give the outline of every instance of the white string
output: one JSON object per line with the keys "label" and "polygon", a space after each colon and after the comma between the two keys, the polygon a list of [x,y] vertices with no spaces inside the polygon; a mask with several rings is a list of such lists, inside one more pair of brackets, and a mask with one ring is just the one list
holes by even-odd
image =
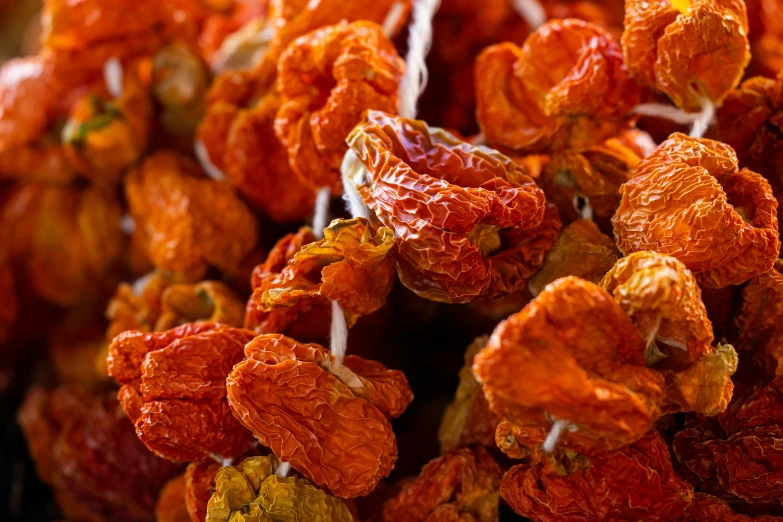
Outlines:
{"label": "white string", "polygon": [[223,467],[230,466],[233,464],[233,459],[229,458],[224,458],[216,454],[210,452],[209,456]]}
{"label": "white string", "polygon": [[691,127],[690,136],[698,138],[703,137],[714,118],[715,114],[715,104],[708,100],[704,99],[702,101],[702,110],[698,113],[696,119]]}
{"label": "white string", "polygon": [[120,98],[123,93],[123,71],[121,62],[116,58],[110,58],[104,63],[103,70],[104,81],[111,96],[115,98]]}
{"label": "white string", "polygon": [[530,28],[530,29],[534,31],[546,23],[547,19],[546,13],[541,4],[538,0],[512,0],[512,5],[515,10],[526,22]]}
{"label": "white string", "polygon": [[321,187],[317,192],[314,208],[314,212],[312,228],[315,235],[318,239],[324,238],[324,230],[327,225],[330,196],[330,187]]}
{"label": "white string", "polygon": [[396,28],[399,26],[400,20],[405,10],[405,3],[401,1],[396,1],[390,8],[382,24],[383,31],[386,36],[391,37]]}
{"label": "white string", "polygon": [[366,178],[367,170],[353,151],[349,149],[344,157],[341,167],[341,174],[344,192],[343,197],[346,203],[347,209],[353,218],[360,217],[370,220],[370,211],[357,189],[357,182],[362,181]]}
{"label": "white string", "polygon": [[211,162],[208,151],[204,145],[200,140],[196,140],[194,144],[194,152],[203,170],[209,177],[215,180],[222,180],[226,179],[225,174]]}
{"label": "white string", "polygon": [[127,235],[131,235],[135,232],[136,226],[134,218],[128,214],[124,214],[121,218],[120,224],[122,232]]}
{"label": "white string", "polygon": [[[579,195],[575,194],[572,199],[572,204],[574,208],[580,215],[582,219],[587,219],[592,221],[594,216],[592,207],[591,206],[588,197],[581,197]],[[584,202],[580,209],[579,201],[580,197],[581,198]]]}
{"label": "white string", "polygon": [[631,112],[637,114],[667,119],[675,123],[682,125],[691,125],[690,136],[699,138],[703,136],[714,118],[715,112],[715,106],[709,99],[701,99],[702,110],[696,113],[687,113],[673,106],[659,103],[648,103],[637,105]]}
{"label": "white string", "polygon": [[542,449],[547,453],[552,453],[554,450],[564,430],[571,431],[576,431],[576,426],[564,420],[555,420],[543,444]]}
{"label": "white string", "polygon": [[417,101],[419,97],[426,87],[428,80],[428,72],[425,61],[432,44],[432,19],[440,4],[440,0],[414,0],[412,8],[412,24],[409,31],[408,46],[408,52],[406,58],[406,70],[399,87],[399,115],[405,118],[415,118]]}
{"label": "white string", "polygon": [[348,330],[343,311],[338,301],[332,301],[332,319],[330,335],[330,349],[331,353],[339,363],[343,362],[347,349],[347,344]]}
{"label": "white string", "polygon": [[289,473],[291,468],[291,464],[287,462],[281,462],[277,468],[275,472],[275,475],[279,478],[285,478],[288,474]]}

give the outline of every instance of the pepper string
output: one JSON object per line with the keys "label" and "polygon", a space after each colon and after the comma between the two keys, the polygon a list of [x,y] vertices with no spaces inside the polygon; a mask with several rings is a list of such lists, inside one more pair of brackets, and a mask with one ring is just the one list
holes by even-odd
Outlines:
{"label": "pepper string", "polygon": [[408,47],[408,52],[406,56],[406,70],[399,87],[399,115],[405,118],[415,119],[417,111],[416,105],[419,97],[426,87],[428,80],[428,72],[425,60],[432,44],[432,20],[440,4],[440,0],[414,0],[412,8],[412,24],[409,30]]}
{"label": "pepper string", "polygon": [[530,28],[530,29],[534,31],[546,23],[547,19],[547,16],[541,4],[538,0],[511,0],[512,6],[517,12],[526,22]]}
{"label": "pepper string", "polygon": [[[399,115],[408,118],[415,118],[418,99],[426,87],[428,79],[428,72],[425,61],[432,44],[432,20],[440,4],[440,0],[414,0],[412,8],[412,23],[409,30],[408,51],[406,58],[406,70],[399,87]],[[347,209],[353,217],[362,217],[369,220],[370,212],[349,175],[351,168],[358,159],[350,149],[345,155],[341,168],[341,172]],[[332,301],[332,320],[330,334],[330,351],[340,364],[343,360],[347,349],[348,330],[343,311],[338,301]],[[384,30],[387,34],[398,22],[402,7],[399,3],[393,4],[384,22]]]}
{"label": "pepper string", "polygon": [[313,232],[318,239],[322,239],[324,236],[324,230],[328,223],[328,214],[330,198],[330,187],[321,187],[317,192],[315,201],[312,225]]}
{"label": "pepper string", "polygon": [[112,97],[117,98],[121,97],[123,93],[123,71],[121,62],[115,57],[109,59],[104,63],[103,70],[103,75],[108,91]]}
{"label": "pepper string", "polygon": [[576,431],[576,426],[569,422],[564,420],[555,420],[541,448],[547,453],[552,453],[554,450],[561,436],[564,431]]}
{"label": "pepper string", "polygon": [[638,105],[632,110],[632,113],[648,116],[663,118],[682,125],[691,125],[690,134],[691,137],[699,138],[703,137],[713,120],[715,115],[715,104],[706,98],[702,98],[701,101],[702,110],[696,113],[687,113],[673,106],[659,103],[646,103]]}
{"label": "pepper string", "polygon": [[218,181],[225,180],[226,178],[225,174],[216,166],[210,160],[208,151],[204,145],[199,139],[194,142],[194,153],[202,169],[210,178]]}
{"label": "pepper string", "polygon": [[275,471],[275,475],[279,478],[285,478],[288,474],[289,473],[291,468],[291,464],[287,462],[281,462]]}
{"label": "pepper string", "polygon": [[[331,302],[332,314],[330,332],[330,351],[340,364],[343,362],[347,348],[347,342],[348,330],[347,325],[343,311],[338,301]],[[315,203],[313,222],[312,226],[315,236],[319,239],[323,238],[328,218],[328,210],[330,199],[330,187],[323,187],[318,190]],[[287,468],[282,475],[277,475],[284,479]],[[278,471],[283,467],[282,463]]]}
{"label": "pepper string", "polygon": [[383,30],[386,35],[391,38],[392,34],[399,23],[402,16],[405,11],[405,2],[397,1],[392,5],[383,22],[382,25]]}

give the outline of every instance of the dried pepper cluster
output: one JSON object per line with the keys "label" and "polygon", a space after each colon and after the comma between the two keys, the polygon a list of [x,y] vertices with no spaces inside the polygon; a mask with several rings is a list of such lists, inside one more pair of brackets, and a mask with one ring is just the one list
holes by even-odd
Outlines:
{"label": "dried pepper cluster", "polygon": [[[54,504],[34,498],[50,515],[76,522],[384,522],[783,521],[783,267],[779,225],[783,210],[783,1],[779,0],[157,0],[45,0],[38,16],[0,2],[0,390],[15,413],[38,477],[51,491]],[[9,518],[36,520],[22,481],[15,477]],[[27,461],[6,448],[16,477]]]}

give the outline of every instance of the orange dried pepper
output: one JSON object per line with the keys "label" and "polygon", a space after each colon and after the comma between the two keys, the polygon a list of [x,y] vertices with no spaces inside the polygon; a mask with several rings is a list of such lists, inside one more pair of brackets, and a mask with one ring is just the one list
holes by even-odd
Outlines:
{"label": "orange dried pepper", "polygon": [[38,139],[43,136],[49,125],[56,106],[57,92],[51,92],[50,85],[54,70],[51,60],[44,56],[32,56],[5,61],[0,68],[0,154],[24,144]]}
{"label": "orange dried pepper", "polygon": [[422,122],[395,117],[378,111],[368,111],[363,122],[356,127],[347,140],[352,150],[345,158],[346,176],[381,222],[394,231],[398,250],[397,269],[401,282],[417,294],[431,300],[456,303],[467,302],[479,296],[496,297],[523,289],[528,279],[539,267],[547,250],[554,244],[560,221],[554,208],[546,205],[544,194],[526,174],[525,169],[505,156],[487,148],[476,147],[460,141],[441,129],[430,128]]}
{"label": "orange dried pepper", "polygon": [[181,472],[180,467],[153,455],[136,438],[131,424],[124,415],[113,397],[85,393],[75,388],[59,387],[51,392],[34,386],[28,393],[18,413],[18,418],[28,443],[40,477],[52,487],[57,502],[64,516],[70,519],[94,522],[139,522],[149,520],[154,510],[159,490],[171,478]]}
{"label": "orange dried pepper", "polygon": [[[636,129],[628,129],[604,142],[580,152],[566,151],[553,154],[545,165],[539,182],[550,201],[557,205],[559,214],[564,221],[568,222],[589,213],[591,218],[602,223],[614,214],[620,202],[619,187],[631,178],[631,173],[640,160],[654,151],[655,144],[647,133]],[[583,202],[590,209],[580,211],[579,202]]]}
{"label": "orange dried pepper", "polygon": [[230,273],[237,271],[244,257],[255,247],[258,233],[256,220],[229,184],[201,177],[197,165],[187,158],[168,151],[160,151],[148,157],[141,166],[126,177],[125,186],[131,214],[136,224],[134,233],[146,247],[147,253],[157,268],[189,275],[198,279],[211,264]]}
{"label": "orange dried pepper", "polygon": [[20,184],[13,188],[0,215],[0,241],[8,249],[10,260],[17,268],[20,284],[29,285],[37,295],[49,302],[62,306],[70,306],[97,294],[111,281],[110,272],[120,253],[122,243],[120,204],[112,189],[97,187],[78,188],[74,186],[57,187],[34,183]]}
{"label": "orange dried pepper", "polygon": [[761,384],[750,388],[732,403],[726,415],[720,416],[717,423],[711,419],[691,418],[686,421],[685,429],[675,435],[672,447],[674,454],[683,466],[682,472],[695,485],[714,491],[730,502],[777,503],[783,498],[781,471],[783,464],[783,451],[781,451],[783,406],[783,397],[775,388]]}
{"label": "orange dried pepper", "polygon": [[569,149],[579,151],[602,142],[628,126],[627,114],[640,100],[641,91],[625,69],[620,47],[607,32],[598,26],[575,19],[550,21],[532,34],[521,48],[509,43],[498,44],[485,49],[476,61],[477,118],[481,129],[490,145],[534,152]]}
{"label": "orange dried pepper", "polygon": [[166,483],[162,489],[158,498],[155,509],[155,517],[157,522],[192,522],[185,501],[185,475],[180,475]]}
{"label": "orange dried pepper", "polygon": [[[664,390],[664,379],[659,373],[646,367],[644,343],[626,313],[601,287],[574,277],[565,277],[549,285],[521,311],[500,324],[495,330],[486,348],[474,358],[473,370],[494,413],[529,431],[529,439],[523,444],[531,449],[543,442],[554,419],[568,421],[577,430],[564,433],[560,439],[567,448],[612,448],[633,442],[645,434],[660,415]],[[526,379],[519,379],[519,373],[524,368]]]}
{"label": "orange dried pepper", "polygon": [[589,520],[620,522],[632,522],[662,520],[677,520],[690,503],[694,493],[690,485],[675,474],[666,444],[660,435],[653,430],[634,443],[615,450],[598,452],[587,455],[566,454],[546,457],[541,463],[516,465],[505,474],[500,486],[501,497],[518,513],[537,521],[579,522]]}
{"label": "orange dried pepper", "polygon": [[198,129],[198,138],[213,165],[224,172],[227,177],[248,200],[253,205],[261,209],[274,220],[283,222],[302,219],[313,207],[315,193],[290,169],[287,152],[274,133],[274,119],[280,106],[280,97],[274,89],[274,70],[241,70],[224,72],[215,79],[207,95],[207,112]]}
{"label": "orange dried pepper", "polygon": [[358,21],[349,24],[345,22],[323,28],[298,39],[288,47],[281,57],[278,66],[277,88],[281,97],[281,106],[275,118],[275,132],[287,150],[291,169],[308,185],[314,188],[329,186],[334,194],[342,193],[340,166],[348,147],[344,142],[355,125],[360,122],[364,111],[372,108],[394,113],[397,108],[397,92],[404,69],[404,63],[379,25],[371,22]]}
{"label": "orange dried pepper", "polygon": [[643,249],[673,256],[683,262],[695,275],[700,284],[707,287],[722,287],[743,282],[756,275],[766,272],[775,262],[780,246],[777,218],[777,204],[769,184],[762,176],[746,169],[738,170],[738,160],[733,150],[727,145],[707,139],[692,138],[676,132],[636,166],[632,179],[621,187],[621,204],[612,220],[618,248],[626,255]]}
{"label": "orange dried pepper", "polygon": [[733,386],[731,378],[737,367],[737,354],[729,344],[712,348],[713,336],[712,326],[701,298],[701,292],[692,273],[679,261],[673,257],[651,252],[636,252],[619,260],[603,279],[602,286],[611,294],[629,316],[647,345],[646,354],[647,365],[660,371],[667,377],[667,412],[692,411],[707,415],[714,415],[725,410],[732,396]]}
{"label": "orange dried pepper", "polygon": [[89,94],[79,99],[73,107],[62,133],[66,155],[71,163],[73,169],[95,182],[116,182],[124,170],[134,164],[141,156],[146,148],[152,111],[151,101],[134,68],[127,67],[123,75],[122,94],[117,98],[113,99],[97,94]]}
{"label": "orange dried pepper", "polygon": [[[123,408],[134,423],[140,440],[152,451],[162,457],[176,462],[206,460],[215,455],[224,458],[233,458],[245,451],[252,442],[252,434],[243,428],[232,415],[226,399],[225,379],[232,367],[242,359],[243,347],[255,336],[250,331],[226,327],[213,323],[189,324],[161,333],[125,332],[112,341],[109,354],[109,373],[122,384],[119,395]],[[141,365],[132,365],[141,357]]]}
{"label": "orange dried pepper", "polygon": [[365,495],[392,470],[397,455],[396,440],[388,420],[401,414],[413,397],[403,374],[355,356],[347,356],[343,366],[321,346],[314,344],[305,345],[281,335],[266,334],[257,337],[245,347],[246,359],[234,367],[226,382],[230,404],[235,416],[266,446],[281,460],[288,462],[308,479],[339,497],[348,498]]}
{"label": "orange dried pepper", "polygon": [[188,47],[180,43],[176,43],[163,48],[153,57],[151,87],[152,94],[164,109],[159,118],[166,129],[176,135],[192,135],[204,113],[205,96],[209,81],[204,64]]}
{"label": "orange dried pepper", "polygon": [[623,54],[629,71],[642,83],[652,89],[665,93],[679,107],[688,112],[697,112],[703,108],[705,100],[717,104],[738,84],[750,59],[747,12],[744,2],[739,0],[626,0],[624,31],[622,39]]}
{"label": "orange dried pepper", "polygon": [[247,301],[244,327],[260,333],[282,333],[291,337],[308,341],[315,341],[327,338],[329,325],[331,320],[331,307],[327,301],[315,298],[303,299],[294,305],[287,307],[282,307],[266,312],[256,299],[259,293],[263,295],[262,287],[266,281],[280,279],[287,265],[303,247],[316,241],[316,238],[309,227],[303,227],[296,233],[288,234],[279,240],[272,249],[264,262],[254,268],[251,278],[251,285],[253,289],[253,296]]}
{"label": "orange dried pepper", "polygon": [[303,218],[313,207],[315,196],[313,189],[304,183],[290,168],[286,151],[274,133],[274,121],[281,103],[280,97],[273,92],[269,92],[260,98],[253,107],[239,112],[233,120],[225,142],[222,164],[227,177],[248,200],[252,204],[262,210],[274,220],[280,222],[294,221]]}
{"label": "orange dried pepper", "polygon": [[121,333],[128,330],[137,330],[145,332],[153,331],[161,311],[161,298],[164,291],[172,282],[172,277],[160,271],[154,271],[131,283],[122,282],[118,285],[106,308],[105,315],[109,323],[106,332],[107,343]]}
{"label": "orange dried pepper", "polygon": [[[76,70],[87,71],[100,71],[107,59],[116,58],[122,60],[152,55],[167,43],[175,39],[194,45],[197,37],[197,20],[190,8],[177,0],[167,0],[139,5],[132,0],[84,0],[76,3],[66,0],[45,0],[43,12],[42,44],[45,49],[63,57],[73,65]],[[133,17],[128,16],[129,11],[133,13]]]}
{"label": "orange dried pepper", "polygon": [[257,309],[269,313],[281,308],[296,306],[303,300],[324,299],[330,301],[338,301],[346,316],[346,322],[350,328],[360,316],[368,315],[383,306],[394,281],[394,265],[390,253],[395,244],[391,229],[380,227],[375,232],[366,219],[358,218],[349,220],[334,220],[324,231],[324,239],[303,245],[281,272],[262,279],[255,286],[251,301]]}
{"label": "orange dried pepper", "polygon": [[453,400],[444,412],[438,432],[441,451],[445,453],[468,445],[477,444],[489,447],[494,445],[496,428],[500,420],[490,409],[481,387],[472,373],[472,366],[475,355],[486,346],[488,339],[487,335],[475,339],[467,349],[464,356],[465,362],[459,373],[459,384]]}
{"label": "orange dried pepper", "polygon": [[214,461],[189,463],[185,475],[185,501],[192,522],[200,522],[206,519],[208,502],[215,490],[215,478],[218,471],[223,465]]}
{"label": "orange dried pepper", "polygon": [[783,260],[778,260],[773,268],[767,272],[753,278],[742,292],[743,302],[741,309],[735,320],[739,330],[738,349],[752,351],[757,364],[763,368],[772,380],[771,384],[783,390],[783,328]]}
{"label": "orange dried pepper", "polygon": [[307,0],[271,0],[269,8],[269,25],[275,30],[265,61],[276,63],[282,52],[297,38],[319,28],[345,20],[350,22],[359,20],[370,21],[379,24],[384,22],[391,9],[399,9],[399,16],[395,24],[389,28],[392,35],[405,26],[407,16],[412,4],[411,0],[380,0],[372,2],[361,0],[324,0],[317,2],[311,2]]}
{"label": "orange dried pepper", "polygon": [[783,131],[783,71],[774,79],[757,77],[744,81],[739,88],[732,90],[725,99],[717,114],[717,128],[719,138],[735,150],[741,165],[765,176],[777,192],[783,187],[783,139],[780,135]]}
{"label": "orange dried pepper", "polygon": [[605,274],[612,268],[619,257],[619,253],[611,239],[602,233],[593,221],[585,219],[581,219],[570,224],[562,230],[557,241],[546,256],[540,270],[530,280],[528,287],[534,296],[539,294],[545,286],[562,277],[569,276],[575,276],[594,283],[599,283]]}
{"label": "orange dried pepper", "polygon": [[244,316],[244,304],[234,292],[224,284],[216,281],[203,281],[194,285],[186,284],[175,284],[168,287],[163,293],[161,299],[161,314],[155,324],[155,331],[167,330],[183,324],[200,321],[215,322],[234,327],[241,327]]}
{"label": "orange dried pepper", "polygon": [[403,487],[399,494],[385,503],[378,519],[379,522],[445,522],[454,521],[494,522],[498,520],[499,486],[502,473],[500,468],[486,449],[479,447],[473,449],[457,449],[429,462],[423,467],[419,476]]}

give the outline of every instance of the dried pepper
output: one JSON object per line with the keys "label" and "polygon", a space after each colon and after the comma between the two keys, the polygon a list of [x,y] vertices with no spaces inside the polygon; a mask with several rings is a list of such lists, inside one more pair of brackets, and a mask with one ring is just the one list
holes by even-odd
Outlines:
{"label": "dried pepper", "polygon": [[135,68],[127,67],[123,73],[121,96],[111,99],[96,93],[88,94],[76,101],[61,134],[65,153],[75,171],[96,182],[110,182],[117,181],[124,170],[137,162],[146,148],[152,110],[152,106],[146,88],[141,82]]}
{"label": "dried pepper", "polygon": [[487,345],[488,337],[484,336],[474,340],[465,352],[465,365],[460,369],[459,376],[460,381],[453,400],[444,412],[438,432],[441,451],[445,453],[472,444],[480,444],[491,448],[495,441],[495,432],[500,419],[489,409],[489,405],[479,384],[472,373],[472,366],[475,355]]}
{"label": "dried pepper", "polygon": [[114,398],[109,396],[91,395],[73,388],[61,387],[50,392],[38,387],[30,390],[18,414],[40,476],[53,487],[60,508],[69,519],[93,522],[128,521],[150,521],[159,491],[168,480],[180,472],[180,467],[152,455],[137,439],[131,425]]}
{"label": "dried pepper", "polygon": [[379,0],[371,3],[361,0],[328,0],[316,2],[301,0],[273,0],[270,6],[269,25],[275,29],[264,60],[279,63],[280,54],[297,38],[325,26],[338,23],[342,20],[350,21],[363,20],[379,24],[384,22],[391,9],[399,9],[399,15],[396,23],[389,27],[389,34],[394,34],[402,27],[411,8],[411,0]]}
{"label": "dried pepper", "polygon": [[261,209],[274,220],[283,222],[300,219],[312,209],[315,197],[314,191],[299,179],[289,165],[287,152],[274,133],[275,117],[281,105],[281,99],[275,92],[266,93],[252,108],[239,112],[234,119],[226,139],[222,162],[223,168],[228,178],[253,205]]}
{"label": "dried pepper", "polygon": [[111,271],[121,252],[120,205],[113,191],[99,187],[52,186],[39,183],[32,183],[15,186],[0,210],[0,235],[4,248],[8,249],[10,260],[22,282],[45,300],[61,306],[70,306],[99,292],[103,286],[111,282]]}
{"label": "dried pepper", "polygon": [[185,475],[180,475],[166,483],[160,492],[155,509],[155,517],[157,522],[192,522],[185,501]]}
{"label": "dried pepper", "polygon": [[318,30],[297,40],[286,49],[278,64],[277,88],[280,93],[282,103],[275,118],[275,132],[288,151],[290,167],[306,184],[314,188],[328,186],[336,194],[342,192],[340,166],[348,147],[344,142],[355,125],[360,122],[364,111],[370,108],[395,113],[397,106],[397,92],[404,69],[404,62],[399,58],[393,45],[384,34],[380,26],[371,22],[357,21],[349,24],[345,22]]}
{"label": "dried pepper", "polygon": [[394,265],[390,253],[395,244],[392,231],[384,226],[374,230],[364,218],[349,220],[334,220],[324,231],[324,239],[303,245],[282,270],[279,274],[271,273],[266,277],[259,279],[248,306],[265,313],[272,313],[281,308],[294,307],[299,310],[301,301],[325,300],[338,302],[345,313],[348,326],[352,326],[359,316],[367,315],[379,309],[384,303],[394,281]]}
{"label": "dried pepper", "polygon": [[783,398],[777,390],[769,386],[757,385],[747,390],[731,404],[726,414],[717,418],[718,422],[711,422],[707,419],[691,418],[684,429],[675,435],[673,446],[674,453],[684,468],[683,473],[693,483],[718,492],[719,496],[729,501],[744,501],[761,504],[780,501],[783,496],[781,489],[781,469],[783,458],[780,448],[783,435]]}
{"label": "dried pepper", "polygon": [[151,92],[163,108],[160,118],[165,128],[174,134],[185,135],[192,134],[204,113],[205,97],[209,81],[204,65],[195,53],[182,43],[176,43],[163,48],[154,56],[151,74]]}
{"label": "dried pepper", "polygon": [[[781,135],[783,127],[783,71],[775,79],[759,77],[752,78],[745,81],[736,89],[732,90],[725,99],[717,114],[717,132],[720,139],[736,150],[741,165],[763,175],[771,185],[774,192],[779,200],[783,191],[783,139]],[[783,218],[783,209],[778,205],[778,219]]]}
{"label": "dried pepper", "polygon": [[428,299],[447,302],[467,302],[478,296],[495,297],[523,289],[528,279],[541,264],[545,253],[554,244],[560,222],[554,207],[547,207],[544,194],[526,174],[524,169],[505,156],[486,148],[476,147],[460,141],[444,131],[427,127],[423,122],[394,117],[378,111],[368,111],[363,122],[355,128],[348,140],[352,152],[346,156],[347,177],[379,220],[394,231],[398,250],[397,269],[401,282],[414,292]]}
{"label": "dried pepper", "polygon": [[615,244],[610,238],[602,233],[593,221],[584,219],[573,222],[564,228],[553,247],[547,254],[540,269],[530,280],[528,287],[533,295],[537,295],[550,283],[562,277],[573,276],[598,284],[606,273],[612,268],[619,257]]}
{"label": "dried pepper", "polygon": [[665,442],[657,432],[652,431],[632,444],[618,449],[583,455],[567,452],[561,455],[544,457],[543,461],[532,465],[520,464],[513,467],[505,474],[500,486],[501,497],[518,513],[538,522],[573,522],[589,520],[628,521],[676,520],[689,505],[694,494],[691,486],[675,474]]}
{"label": "dried pepper", "polygon": [[206,519],[208,502],[215,491],[215,480],[217,473],[223,466],[218,462],[214,461],[192,463],[188,465],[185,475],[185,501],[190,517],[193,522],[200,522]]}
{"label": "dried pepper", "polygon": [[619,260],[603,279],[602,285],[615,299],[629,316],[647,345],[645,356],[648,365],[662,372],[667,377],[667,412],[680,411],[694,411],[707,415],[714,415],[725,410],[732,396],[733,386],[731,378],[737,367],[737,354],[729,344],[712,347],[713,337],[712,327],[701,299],[701,292],[692,273],[676,258],[650,252],[636,252]]}
{"label": "dried pepper", "polygon": [[224,458],[233,458],[245,451],[252,442],[252,435],[239,424],[232,414],[227,401],[225,379],[234,364],[242,360],[243,348],[255,336],[252,332],[223,326],[216,323],[198,323],[185,325],[160,333],[125,332],[114,339],[110,345],[108,361],[109,372],[122,386],[118,395],[123,408],[134,423],[140,440],[152,451],[164,458],[177,462],[208,460],[214,455]]}
{"label": "dried pepper", "polygon": [[208,502],[206,522],[227,522],[231,520],[243,520],[247,522],[254,522],[306,520],[316,522],[352,522],[354,519],[345,503],[340,499],[332,496],[319,489],[306,480],[293,476],[279,477],[275,473],[281,463],[273,456],[247,458],[237,465],[221,468],[216,475],[216,490]]}
{"label": "dried pepper", "polygon": [[502,473],[500,468],[486,449],[478,447],[474,449],[465,448],[451,451],[425,465],[422,469],[420,475],[403,487],[399,494],[385,503],[378,519],[379,522],[414,522],[459,521],[494,522],[498,520],[499,486]]}
{"label": "dried pepper", "polygon": [[631,179],[631,173],[640,160],[654,151],[655,145],[650,136],[646,133],[637,129],[628,129],[618,135],[580,152],[570,151],[563,151],[552,155],[545,165],[539,182],[550,201],[557,205],[560,216],[566,222],[582,217],[588,217],[602,223],[612,217],[620,203],[619,186]]}
{"label": "dried pepper", "polygon": [[626,0],[625,22],[622,43],[625,62],[632,74],[642,83],[652,89],[665,93],[679,107],[688,112],[699,112],[707,101],[717,104],[738,84],[750,59],[747,12],[744,2],[737,0]]}
{"label": "dried pepper", "polygon": [[367,494],[391,471],[397,456],[396,440],[388,419],[400,415],[413,397],[403,374],[351,355],[341,364],[321,346],[314,344],[305,345],[280,335],[266,334],[257,337],[245,347],[246,359],[234,367],[226,382],[231,408],[238,419],[281,460],[288,462],[308,479],[338,496],[348,498]]}
{"label": "dried pepper", "polygon": [[766,372],[774,386],[783,389],[783,367],[780,363],[783,356],[783,261],[778,260],[773,268],[767,272],[753,278],[743,290],[743,305],[736,319],[739,330],[738,349],[743,350],[752,350],[755,360]]}
{"label": "dried pepper", "polygon": [[[287,307],[282,307],[266,312],[257,303],[256,299],[252,298],[247,302],[244,326],[259,333],[283,333],[293,338],[311,341],[327,338],[328,333],[327,328],[331,317],[331,306],[323,299],[301,299],[297,304]],[[251,279],[254,297],[265,281],[281,279],[284,269],[302,247],[315,242],[316,238],[309,227],[303,227],[296,233],[288,234],[279,240],[270,252],[265,261],[254,268]]]}
{"label": "dried pepper", "polygon": [[298,179],[289,166],[287,152],[274,133],[274,119],[280,106],[280,97],[274,89],[274,71],[241,70],[225,72],[215,80],[207,95],[207,112],[198,129],[199,142],[203,145],[211,163],[224,172],[226,176],[248,200],[252,204],[261,209],[276,221],[289,221],[302,218],[311,210],[314,200],[314,192]]}
{"label": "dried pepper", "polygon": [[712,140],[693,138],[675,133],[654,152],[638,164],[631,179],[621,187],[621,203],[612,220],[618,248],[626,254],[642,250],[649,250],[672,256],[683,262],[695,275],[701,285],[718,288],[741,283],[770,269],[774,263],[780,248],[777,214],[777,202],[767,181],[760,175],[745,169],[739,170],[736,154],[729,146]]}
{"label": "dried pepper", "polygon": [[254,217],[228,184],[202,177],[196,165],[189,159],[170,152],[162,151],[149,156],[139,169],[133,171],[126,177],[125,186],[131,214],[136,223],[134,233],[145,246],[147,253],[157,268],[190,275],[197,278],[203,275],[209,265],[214,265],[230,273],[238,270],[243,259],[255,246],[257,239],[257,223]]}
{"label": "dried pepper", "polygon": [[[628,316],[607,292],[597,285],[572,277],[565,277],[549,285],[521,311],[500,324],[495,330],[487,346],[474,359],[473,370],[494,412],[520,428],[526,436],[519,442],[531,449],[542,443],[555,420],[566,420],[574,429],[562,434],[561,443],[576,450],[595,447],[614,448],[631,443],[644,435],[660,415],[665,390],[664,376],[646,366],[645,345]],[[525,380],[518,378],[519,368],[526,368]]]}
{"label": "dried pepper", "polygon": [[550,21],[531,35],[520,48],[510,43],[503,43],[486,48],[476,61],[477,118],[481,129],[490,145],[531,152],[569,149],[579,151],[597,144],[616,135],[629,124],[627,114],[640,100],[641,90],[630,76],[624,65],[620,46],[604,29],[590,23],[574,19]]}

